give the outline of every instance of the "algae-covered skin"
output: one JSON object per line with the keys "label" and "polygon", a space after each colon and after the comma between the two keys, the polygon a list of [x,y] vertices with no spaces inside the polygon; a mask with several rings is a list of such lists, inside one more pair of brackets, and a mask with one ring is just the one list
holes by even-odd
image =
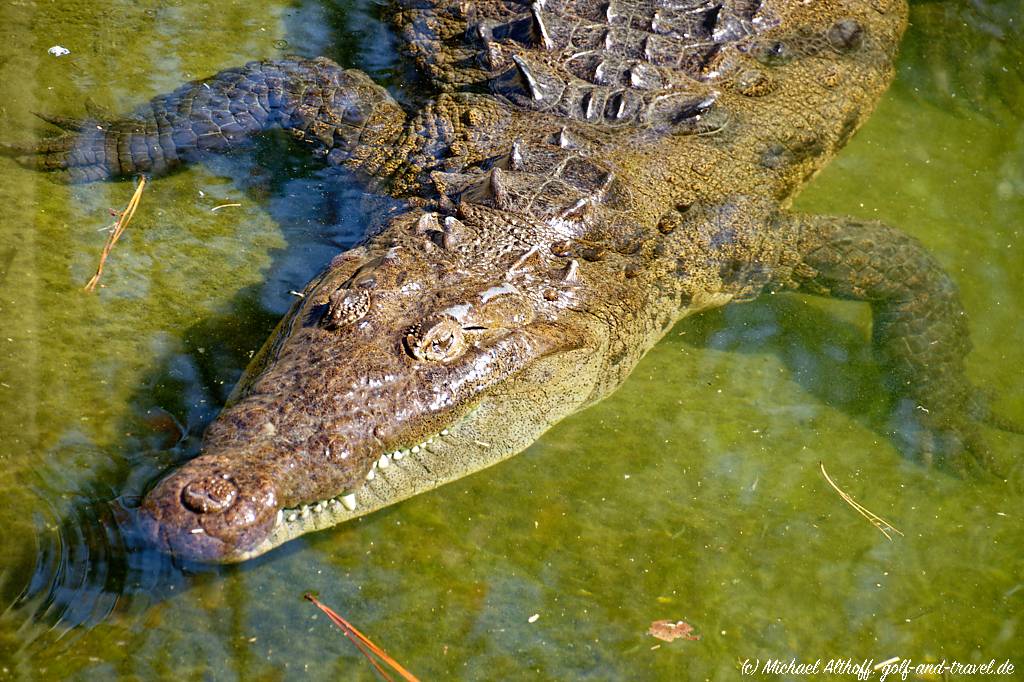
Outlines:
{"label": "algae-covered skin", "polygon": [[76,182],[167,171],[272,128],[284,128],[328,164],[348,167],[373,190],[402,201],[366,242],[337,256],[308,287],[242,379],[234,398],[206,433],[202,454],[157,484],[139,509],[142,526],[155,544],[186,558],[222,562],[245,560],[309,531],[332,526],[485,468],[520,451],[564,417],[610,394],[663,334],[684,316],[770,291],[795,289],[871,303],[874,345],[898,397],[891,435],[911,457],[961,468],[987,458],[978,425],[989,416],[963,371],[968,342],[962,307],[951,280],[916,241],[879,222],[790,213],[793,195],[849,140],[887,86],[907,11],[902,1],[589,3],[549,1],[542,3],[398,3],[393,20],[409,54],[433,86],[433,98],[414,109],[404,109],[366,75],[325,59],[254,62],[160,96],[122,120],[52,120],[71,132],[30,149],[14,149],[20,159]]}

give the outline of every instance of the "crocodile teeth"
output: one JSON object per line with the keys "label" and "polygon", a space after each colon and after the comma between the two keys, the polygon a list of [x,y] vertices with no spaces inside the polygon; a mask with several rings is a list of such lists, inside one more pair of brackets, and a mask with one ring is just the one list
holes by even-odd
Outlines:
{"label": "crocodile teeth", "polygon": [[323,511],[324,507],[323,503],[321,502],[322,503],[317,503],[313,508],[314,512],[318,513]]}
{"label": "crocodile teeth", "polygon": [[283,522],[284,518],[284,514],[283,510],[278,510],[276,518],[276,524],[280,524]]}
{"label": "crocodile teeth", "polygon": [[300,511],[300,515],[303,519],[308,517],[310,513],[310,509],[308,505],[303,505]]}
{"label": "crocodile teeth", "polygon": [[389,467],[391,463],[391,460],[389,456],[385,454],[380,457],[378,461],[378,465],[381,469]]}
{"label": "crocodile teeth", "polygon": [[569,263],[563,270],[563,281],[568,282],[574,282],[578,281],[578,273],[579,265],[577,260],[573,259]]}
{"label": "crocodile teeth", "polygon": [[297,519],[297,515],[294,511],[287,516],[287,521],[292,522],[293,522]]}
{"label": "crocodile teeth", "polygon": [[375,470],[374,468],[371,468],[367,474],[366,476],[366,480],[369,481],[374,480],[376,475]]}
{"label": "crocodile teeth", "polygon": [[411,452],[414,454],[416,454],[420,452],[420,448],[418,445],[411,447]]}
{"label": "crocodile teeth", "polygon": [[354,511],[357,505],[356,500],[356,495],[353,493],[348,493],[350,494],[343,495],[340,499],[341,504],[349,511]]}
{"label": "crocodile teeth", "polygon": [[392,456],[392,458],[396,461],[400,461],[406,454],[406,452],[402,451],[395,451]]}
{"label": "crocodile teeth", "polygon": [[445,436],[449,435],[450,433],[449,429],[443,429],[440,433],[440,435]]}

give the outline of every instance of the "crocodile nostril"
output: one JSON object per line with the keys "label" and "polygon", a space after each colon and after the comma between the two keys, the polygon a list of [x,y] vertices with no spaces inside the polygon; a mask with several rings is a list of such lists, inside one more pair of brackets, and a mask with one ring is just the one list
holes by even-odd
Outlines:
{"label": "crocodile nostril", "polygon": [[181,500],[185,507],[196,513],[220,512],[230,507],[237,497],[239,492],[236,485],[222,475],[210,475],[190,482],[182,489]]}

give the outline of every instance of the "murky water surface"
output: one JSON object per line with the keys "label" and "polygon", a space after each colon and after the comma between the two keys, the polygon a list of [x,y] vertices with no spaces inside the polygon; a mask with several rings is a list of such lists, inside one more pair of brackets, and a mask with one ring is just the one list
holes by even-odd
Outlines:
{"label": "murky water surface", "polygon": [[[733,679],[744,658],[1009,659],[1024,670],[1024,440],[993,431],[989,433],[1009,480],[960,480],[904,462],[883,434],[887,404],[867,342],[869,317],[866,307],[787,294],[699,316],[676,326],[614,397],[561,424],[525,453],[503,465],[344,527],[296,541],[260,560],[223,570],[175,566],[158,555],[126,549],[107,501],[133,499],[161,470],[196,454],[199,436],[291,297],[338,249],[357,241],[366,223],[358,190],[271,139],[255,150],[152,182],[96,296],[79,291],[94,268],[112,207],[123,206],[133,190],[128,182],[66,187],[0,159],[0,660],[0,677],[110,679],[293,679],[309,675],[371,680],[372,670],[301,594],[312,589],[425,679],[571,679]],[[913,233],[930,247],[961,286],[975,345],[969,372],[1004,412],[1023,419],[1024,245],[1024,37],[1016,0],[915,4],[896,82],[867,126],[798,200],[797,209],[884,219]],[[404,76],[373,8],[300,2],[23,2],[0,8],[0,139],[27,141],[45,131],[31,110],[76,115],[87,99],[116,111],[228,66],[287,53],[324,54],[371,72],[401,96]],[[904,532],[891,543],[842,502],[821,477],[821,461],[840,485]],[[703,639],[661,645],[645,633],[651,621],[686,619]],[[58,43],[72,52],[57,59],[46,52]]]}

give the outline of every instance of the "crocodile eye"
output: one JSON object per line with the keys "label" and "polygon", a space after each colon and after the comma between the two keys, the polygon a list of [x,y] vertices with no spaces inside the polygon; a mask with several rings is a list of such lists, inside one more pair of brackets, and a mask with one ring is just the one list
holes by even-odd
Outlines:
{"label": "crocodile eye", "polygon": [[789,62],[794,57],[793,52],[789,46],[783,41],[775,40],[777,41],[760,42],[755,44],[750,50],[750,54],[761,63],[768,65],[780,65]]}
{"label": "crocodile eye", "polygon": [[418,324],[408,330],[404,340],[404,345],[407,352],[417,360],[433,362],[450,362],[463,354],[467,347],[462,328],[457,321],[449,317],[443,317],[424,324]]}
{"label": "crocodile eye", "polygon": [[365,316],[370,307],[370,293],[361,289],[355,290],[340,288],[329,296],[327,311],[322,319],[322,325],[328,329],[335,329],[354,322]]}

